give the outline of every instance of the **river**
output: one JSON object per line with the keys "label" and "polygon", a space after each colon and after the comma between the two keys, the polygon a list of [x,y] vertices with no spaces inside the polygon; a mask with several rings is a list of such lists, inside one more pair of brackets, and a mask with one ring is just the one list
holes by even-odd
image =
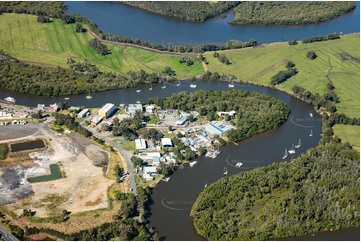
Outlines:
{"label": "river", "polygon": [[358,1],[356,9],[333,20],[317,24],[285,26],[259,26],[251,25],[241,26],[228,24],[229,21],[233,19],[233,11],[229,11],[226,18],[216,17],[203,23],[197,23],[166,17],[115,2],[95,2],[91,1],[83,2],[74,1],[66,2],[69,14],[79,14],[88,18],[97,24],[103,32],[139,39],[158,44],[166,45],[175,44],[188,44],[195,45],[208,43],[223,44],[227,41],[233,39],[246,41],[252,38],[264,43],[286,41],[293,39],[300,39],[317,35],[324,35],[329,33],[338,32],[348,33],[360,31],[360,4]]}
{"label": "river", "polygon": [[[280,161],[286,148],[288,149],[302,139],[302,147],[298,149],[295,155],[289,155],[288,161],[300,155],[310,148],[318,145],[321,132],[321,117],[315,113],[311,106],[285,93],[264,87],[249,85],[236,85],[235,89],[240,89],[268,94],[283,100],[292,111],[286,123],[279,128],[253,137],[241,142],[237,145],[231,144],[221,148],[222,153],[215,159],[202,158],[198,159],[198,164],[192,168],[185,168],[176,172],[168,183],[161,182],[154,190],[152,196],[153,203],[151,207],[150,226],[155,227],[162,239],[169,240],[203,240],[194,230],[189,212],[192,205],[199,193],[204,189],[204,185],[217,181],[223,176],[223,170],[226,166],[231,175]],[[67,2],[69,8],[68,12],[81,14],[91,19],[105,32],[143,39],[151,42],[166,44],[173,42],[179,43],[196,44],[209,42],[216,43],[222,43],[230,39],[238,39],[245,40],[252,38],[265,42],[285,40],[292,38],[298,39],[310,36],[342,31],[346,33],[359,31],[359,3],[357,3],[357,9],[334,20],[320,24],[303,26],[272,27],[258,26],[236,26],[227,24],[233,13],[229,13],[226,19],[215,18],[204,23],[192,23],[163,17],[120,4],[111,2]],[[89,100],[84,97],[87,95],[69,96],[68,104],[72,105],[90,107],[100,107],[107,102],[118,104],[123,103],[133,103],[157,96],[164,97],[182,91],[195,91],[189,87],[190,81],[183,81],[182,85],[178,87],[171,83],[167,84],[167,88],[162,89],[161,84],[153,85],[153,91],[148,91],[149,86],[138,87],[143,90],[138,93],[134,88],[123,90],[115,90],[91,94],[95,97]],[[17,100],[17,104],[35,106],[40,103],[49,104],[65,100],[59,97],[40,97],[15,93],[4,89],[0,89],[0,98],[11,96]],[[346,233],[349,240],[359,240],[359,228],[332,232],[322,232],[312,235],[292,239],[311,240],[318,238],[322,240],[344,240]],[[227,82],[199,81],[196,89],[215,90],[228,90]],[[234,166],[239,160],[245,164],[240,169]],[[310,115],[311,111],[314,115],[312,119]],[[313,136],[309,136],[312,128]]]}

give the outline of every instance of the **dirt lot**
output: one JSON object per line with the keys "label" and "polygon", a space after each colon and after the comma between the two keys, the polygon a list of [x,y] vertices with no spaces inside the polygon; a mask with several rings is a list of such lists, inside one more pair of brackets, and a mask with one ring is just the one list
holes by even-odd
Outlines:
{"label": "dirt lot", "polygon": [[[35,183],[30,184],[34,194],[28,197],[19,200],[15,203],[5,206],[20,215],[25,207],[37,212],[36,217],[45,217],[50,215],[60,213],[64,208],[73,213],[107,207],[107,188],[115,182],[106,178],[103,174],[102,168],[94,165],[107,162],[109,154],[107,152],[92,144],[85,138],[75,133],[69,134],[58,134],[49,129],[46,124],[33,124],[21,126],[13,126],[0,127],[0,142],[8,142],[10,138],[20,140],[23,136],[27,139],[42,138],[47,141],[49,148],[42,151],[29,153],[31,157],[38,166],[37,171],[24,167],[25,178],[38,175],[40,169],[49,172],[49,165],[60,162],[61,168],[65,173],[66,177],[58,180]],[[25,185],[29,186],[29,183],[25,180]],[[24,183],[24,178],[21,182]]]}

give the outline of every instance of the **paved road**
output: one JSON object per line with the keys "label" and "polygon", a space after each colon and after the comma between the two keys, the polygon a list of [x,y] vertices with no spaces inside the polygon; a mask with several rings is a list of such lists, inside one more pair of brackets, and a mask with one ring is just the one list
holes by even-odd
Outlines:
{"label": "paved road", "polygon": [[106,142],[110,144],[117,150],[121,153],[125,160],[127,164],[128,168],[130,183],[131,192],[135,195],[136,195],[136,186],[134,177],[135,175],[133,172],[133,163],[132,163],[130,158],[131,158],[130,154],[125,150],[117,143],[108,137],[103,135],[98,132],[97,132],[96,128],[91,128],[87,127],[87,129],[93,133],[96,136],[102,139]]}
{"label": "paved road", "polygon": [[10,233],[5,230],[6,229],[1,226],[0,227],[0,233],[2,237],[3,240],[6,241],[20,241],[17,238]]}

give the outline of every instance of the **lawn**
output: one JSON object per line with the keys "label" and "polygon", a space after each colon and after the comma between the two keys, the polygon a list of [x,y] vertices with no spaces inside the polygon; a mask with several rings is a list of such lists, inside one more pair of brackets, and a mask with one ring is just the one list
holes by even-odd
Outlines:
{"label": "lawn", "polygon": [[[307,44],[300,44],[291,46],[286,43],[275,43],[260,47],[226,51],[222,52],[232,61],[231,65],[222,64],[218,59],[213,57],[213,53],[205,53],[206,58],[209,62],[208,67],[211,72],[218,72],[224,74],[233,74],[240,80],[264,85],[268,85],[272,76],[281,70],[285,70],[285,64],[288,59],[294,62],[299,73],[280,85],[279,88],[290,92],[294,84],[305,88],[313,93],[318,93],[323,94],[327,91],[326,86],[328,82],[327,75],[330,71],[329,77],[335,85],[335,91],[340,99],[340,103],[337,106],[338,112],[343,113],[351,117],[359,117],[360,101],[359,103],[360,89],[359,91],[360,69],[360,38],[359,33],[347,35],[342,36],[341,39]],[[315,50],[318,57],[313,61],[305,57],[308,50]]]}
{"label": "lawn", "polygon": [[340,137],[343,143],[344,142],[349,142],[352,146],[355,149],[359,151],[360,151],[360,126],[346,125],[337,124],[333,126],[334,134]]}
{"label": "lawn", "polygon": [[37,23],[36,16],[23,14],[4,14],[0,16],[0,48],[17,59],[32,63],[50,66],[54,66],[67,67],[67,59],[70,57],[78,61],[82,61],[85,59],[98,66],[100,70],[105,71],[119,72],[138,71],[142,69],[148,72],[161,72],[166,66],[170,66],[176,73],[177,77],[182,78],[186,78],[199,75],[203,73],[203,68],[200,62],[194,59],[194,65],[188,67],[184,64],[179,64],[179,56],[168,54],[161,54],[132,47],[126,47],[119,45],[114,45],[106,44],[112,53],[108,55],[104,56],[97,54],[93,49],[88,46],[88,41],[94,37],[89,32],[75,33],[75,24],[64,24],[60,19],[52,19],[52,23]]}

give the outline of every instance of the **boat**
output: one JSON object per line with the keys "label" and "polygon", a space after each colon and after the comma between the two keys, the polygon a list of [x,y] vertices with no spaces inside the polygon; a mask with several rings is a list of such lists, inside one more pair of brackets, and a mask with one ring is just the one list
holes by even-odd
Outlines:
{"label": "boat", "polygon": [[243,164],[242,162],[237,162],[236,165],[236,167],[240,167],[244,165]]}
{"label": "boat", "polygon": [[167,88],[166,87],[165,80],[163,86],[160,87],[163,89]]}
{"label": "boat", "polygon": [[227,175],[228,173],[228,171],[226,167],[224,167],[224,170],[223,175]]}
{"label": "boat", "polygon": [[119,104],[120,107],[124,107],[125,105],[124,100],[124,96],[122,99],[122,103]]}
{"label": "boat", "polygon": [[192,161],[194,162],[190,162],[189,165],[192,167],[197,164],[197,161]]}
{"label": "boat", "polygon": [[90,94],[90,89],[89,92],[87,96],[86,95],[86,99],[92,99],[93,98]]}
{"label": "boat", "polygon": [[64,100],[69,100],[70,98],[69,97],[65,97]]}
{"label": "boat", "polygon": [[285,152],[282,158],[283,160],[287,158],[288,156],[288,152],[286,148],[285,151]]}
{"label": "boat", "polygon": [[232,79],[232,82],[228,84],[229,89],[230,88],[234,88],[234,84]]}
{"label": "boat", "polygon": [[154,89],[152,87],[152,83],[149,89],[150,90]]}
{"label": "boat", "polygon": [[311,128],[311,131],[309,135],[310,137],[313,136],[313,132]]}
{"label": "boat", "polygon": [[290,154],[295,154],[295,152],[296,152],[294,148],[294,144],[292,144],[292,146],[290,150],[287,152]]}
{"label": "boat", "polygon": [[136,92],[138,93],[142,91],[141,89],[137,89]]}
{"label": "boat", "polygon": [[311,113],[309,114],[312,119],[313,117],[313,113]]}
{"label": "boat", "polygon": [[302,145],[301,140],[300,138],[297,145],[295,145],[296,150],[297,149],[300,148]]}
{"label": "boat", "polygon": [[193,82],[190,86],[190,88],[196,88],[198,86],[195,84]]}
{"label": "boat", "polygon": [[205,187],[204,185],[205,189],[208,185],[206,180]]}
{"label": "boat", "polygon": [[169,177],[162,179],[162,181],[167,182],[170,180],[170,177]]}
{"label": "boat", "polygon": [[16,101],[14,98],[9,96],[9,97],[4,98],[5,101],[9,103],[15,103]]}
{"label": "boat", "polygon": [[180,79],[177,84],[176,85],[176,86],[180,86],[181,84]]}

